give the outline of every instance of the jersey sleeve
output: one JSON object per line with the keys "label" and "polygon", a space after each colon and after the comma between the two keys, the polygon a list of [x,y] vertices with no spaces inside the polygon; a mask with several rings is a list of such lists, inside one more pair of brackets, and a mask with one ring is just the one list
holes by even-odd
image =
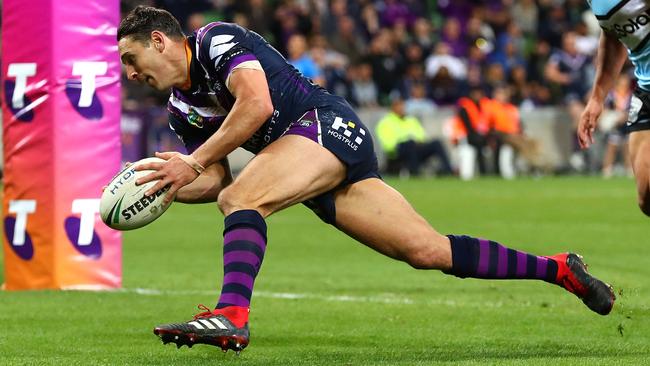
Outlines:
{"label": "jersey sleeve", "polygon": [[198,59],[211,77],[218,77],[225,85],[229,79],[230,74],[237,68],[243,67],[261,69],[258,58],[254,55],[253,44],[248,38],[247,30],[235,24],[215,22],[207,25],[197,31],[196,43]]}

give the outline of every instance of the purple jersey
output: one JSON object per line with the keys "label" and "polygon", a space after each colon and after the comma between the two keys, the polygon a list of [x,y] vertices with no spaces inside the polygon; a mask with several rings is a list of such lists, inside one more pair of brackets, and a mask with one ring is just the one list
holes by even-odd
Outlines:
{"label": "purple jersey", "polygon": [[320,87],[314,84],[288,63],[284,57],[256,33],[235,24],[217,22],[206,25],[188,38],[192,54],[190,66],[191,89],[184,91],[174,87],[168,103],[170,115],[170,126],[183,141],[189,152],[193,151],[218,130],[234,103],[235,99],[226,86],[226,81],[234,68],[246,61],[258,61],[265,72],[274,109],[272,116],[241,147],[256,154],[270,143],[280,137],[292,123],[307,111],[331,103],[331,98],[336,98]]}

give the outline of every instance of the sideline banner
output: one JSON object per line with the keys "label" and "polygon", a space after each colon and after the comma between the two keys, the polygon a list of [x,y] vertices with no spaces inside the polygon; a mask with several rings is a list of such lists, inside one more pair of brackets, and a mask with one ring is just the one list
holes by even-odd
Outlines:
{"label": "sideline banner", "polygon": [[2,16],[2,78],[3,138],[5,162],[3,204],[3,240],[5,289],[70,288],[91,289],[114,288],[121,286],[121,234],[104,226],[98,214],[101,189],[119,169],[121,156],[120,135],[120,66],[115,36],[120,17],[119,0],[4,0]]}

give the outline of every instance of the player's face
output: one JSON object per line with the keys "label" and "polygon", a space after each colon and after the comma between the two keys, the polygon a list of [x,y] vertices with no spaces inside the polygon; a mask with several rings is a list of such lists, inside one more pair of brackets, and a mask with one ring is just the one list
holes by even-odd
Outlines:
{"label": "player's face", "polygon": [[144,83],[157,90],[165,91],[172,87],[173,83],[169,75],[172,75],[171,69],[171,65],[160,51],[156,48],[152,42],[146,44],[142,42],[131,39],[131,37],[124,37],[119,41],[118,46],[121,60],[125,67],[125,71],[128,79]]}

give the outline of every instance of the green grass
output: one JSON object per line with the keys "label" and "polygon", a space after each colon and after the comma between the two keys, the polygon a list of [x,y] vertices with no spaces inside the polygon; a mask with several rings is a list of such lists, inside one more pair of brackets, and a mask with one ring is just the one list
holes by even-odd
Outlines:
{"label": "green grass", "polygon": [[[593,178],[540,179],[536,180],[459,182],[455,180],[392,181],[439,232],[482,236],[538,254],[552,254],[570,249],[582,253],[594,274],[612,283],[620,294],[614,312],[605,318],[590,312],[577,298],[554,286],[534,281],[499,281],[461,280],[433,271],[417,271],[375,253],[324,224],[302,206],[269,217],[269,246],[253,300],[251,346],[238,357],[209,346],[177,349],[171,345],[164,346],[150,331],[155,324],[189,319],[199,302],[211,306],[216,302],[221,276],[221,242],[222,218],[214,205],[187,206],[178,204],[150,226],[124,234],[124,292],[25,291],[0,293],[0,365],[379,365],[617,365],[641,365],[650,363],[650,270],[648,230],[649,221],[636,208],[634,183],[628,179],[604,180]],[[139,288],[158,290],[145,294],[134,291]]]}

